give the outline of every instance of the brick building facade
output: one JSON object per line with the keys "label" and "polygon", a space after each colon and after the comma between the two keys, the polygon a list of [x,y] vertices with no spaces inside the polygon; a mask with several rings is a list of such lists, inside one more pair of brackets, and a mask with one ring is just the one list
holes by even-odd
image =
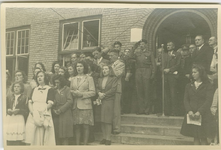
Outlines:
{"label": "brick building facade", "polygon": [[[86,26],[92,33],[94,29],[96,30],[95,37],[97,41],[97,46],[109,46],[115,41],[119,41],[123,44],[122,49],[131,48],[134,43],[130,42],[131,30],[133,28],[143,28],[143,38],[147,39],[149,49],[154,50],[167,40],[170,34],[165,32],[165,28],[169,32],[172,28],[176,35],[170,36],[176,40],[178,35],[182,40],[176,42],[178,43],[177,48],[182,44],[189,43],[193,43],[194,36],[197,34],[205,34],[207,38],[210,36],[217,34],[217,9],[187,9],[135,8],[86,8],[88,9],[79,8],[6,8],[6,45],[7,51],[6,62],[6,68],[13,74],[14,69],[20,69],[26,71],[29,79],[32,78],[32,68],[36,62],[42,62],[46,67],[47,72],[51,70],[52,61],[58,60],[62,61],[63,57],[67,57],[74,51],[83,52],[93,50],[89,48],[84,49],[83,44],[84,34]],[[72,27],[78,29],[73,31],[73,36],[77,36],[76,44],[74,49],[65,50],[63,46],[68,42],[68,38],[64,38],[73,30],[65,31],[65,27]],[[189,21],[193,21],[193,26],[188,26]],[[90,29],[90,24],[95,27],[91,28]],[[173,29],[173,25],[178,28]],[[183,28],[182,32],[180,28]]]}

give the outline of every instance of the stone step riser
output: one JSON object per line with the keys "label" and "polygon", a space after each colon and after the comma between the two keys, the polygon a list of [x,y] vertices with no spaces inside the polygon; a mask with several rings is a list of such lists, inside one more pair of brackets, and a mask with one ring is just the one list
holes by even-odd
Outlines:
{"label": "stone step riser", "polygon": [[121,133],[139,134],[146,135],[154,135],[171,136],[181,136],[180,132],[180,128],[168,128],[164,127],[166,128],[156,127],[147,127],[133,126],[125,125],[121,125]]}
{"label": "stone step riser", "polygon": [[[177,141],[178,140],[162,139],[147,138],[135,137],[130,137],[129,135],[127,136],[121,136],[117,135],[119,136],[112,135],[111,139],[112,143],[116,143],[128,145],[191,145],[194,143],[190,141],[181,140]],[[102,134],[96,134],[95,139],[97,141],[101,141],[102,139]]]}
{"label": "stone step riser", "polygon": [[149,125],[166,126],[170,126],[181,127],[182,125],[183,119],[174,119],[170,118],[172,119],[166,118],[154,118],[148,117],[150,118],[144,117],[140,117],[126,116],[122,116],[121,119],[121,123],[124,124],[130,124],[145,125]]}

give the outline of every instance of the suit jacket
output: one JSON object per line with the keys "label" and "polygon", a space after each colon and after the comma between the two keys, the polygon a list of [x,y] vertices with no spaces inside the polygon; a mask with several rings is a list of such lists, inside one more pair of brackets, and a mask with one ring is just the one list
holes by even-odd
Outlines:
{"label": "suit jacket", "polygon": [[214,90],[211,84],[209,83],[202,83],[196,90],[194,83],[190,83],[186,85],[185,93],[184,98],[184,104],[186,112],[193,111],[194,113],[198,111],[199,111],[201,115],[206,115],[211,114],[210,109],[211,103],[212,105]]}
{"label": "suit jacket", "polygon": [[70,88],[66,86],[60,91],[60,93],[56,90],[55,96],[54,107],[53,105],[54,109],[58,110],[56,109],[60,109],[62,113],[71,108],[72,108],[73,103],[73,99],[70,91]]}
{"label": "suit jacket", "polygon": [[198,51],[199,50],[194,51],[192,56],[193,62],[193,64],[199,64],[203,66],[204,66],[205,70],[206,68],[207,74],[210,70],[210,65],[212,60],[213,54],[213,49],[210,47],[204,44],[200,50]]}
{"label": "suit jacket", "polygon": [[179,70],[181,58],[181,54],[178,52],[173,51],[172,55],[174,56],[170,56],[168,53],[164,53],[163,56],[163,68],[166,69],[170,69],[170,70],[169,74],[173,74],[175,72]]}
{"label": "suit jacket", "polygon": [[118,59],[118,60],[114,62],[111,66],[113,70],[113,74],[116,75],[114,76],[118,78],[118,80],[117,93],[121,93],[122,91],[122,86],[121,79],[123,75],[124,77],[125,71],[125,65],[122,61]]}
{"label": "suit jacket", "polygon": [[182,58],[181,60],[181,64],[179,70],[179,74],[182,75],[191,74],[192,70],[192,60],[190,56],[189,56],[185,58]]}
{"label": "suit jacket", "polygon": [[73,109],[77,108],[76,107],[80,109],[92,109],[92,106],[91,97],[95,96],[95,88],[93,78],[87,75],[86,75],[84,76],[83,76],[79,84],[77,84],[77,76],[73,77],[71,81],[70,89],[76,91],[76,90],[80,91],[83,96],[81,97],[77,97],[72,93],[74,100]]}
{"label": "suit jacket", "polygon": [[[25,119],[28,115],[29,110],[28,112],[28,106],[26,102],[27,102],[28,97],[26,95],[22,94],[18,97],[16,108],[15,106],[15,109],[19,109],[18,115],[19,114],[20,114],[24,116]],[[12,109],[13,107],[13,103],[14,105],[15,98],[14,94],[9,94],[11,95],[8,95],[6,99],[7,99],[6,108],[7,108],[6,111],[9,109]]]}

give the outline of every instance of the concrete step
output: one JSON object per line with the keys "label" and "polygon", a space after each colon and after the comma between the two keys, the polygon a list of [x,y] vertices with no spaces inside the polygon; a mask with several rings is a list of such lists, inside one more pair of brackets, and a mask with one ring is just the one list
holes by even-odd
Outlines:
{"label": "concrete step", "polygon": [[161,116],[159,117],[155,115],[144,115],[128,114],[123,114],[125,115],[121,115],[121,124],[130,124],[145,125],[149,125],[166,126],[172,126],[181,127],[184,117],[171,116],[167,116],[163,117]]}
{"label": "concrete step", "polygon": [[[193,145],[193,140],[192,138],[184,137],[178,136],[180,137],[172,136],[164,136],[152,135],[148,135],[132,134],[123,133],[116,135],[112,135],[111,138],[113,144],[116,145],[123,145],[121,144],[128,145]],[[95,136],[95,140],[97,141],[101,141],[102,139],[102,133],[96,133]]]}
{"label": "concrete step", "polygon": [[170,136],[183,136],[180,133],[180,131],[181,127],[167,126],[150,125],[143,125],[127,124],[121,124],[121,132],[124,133],[134,134],[149,135],[153,135]]}

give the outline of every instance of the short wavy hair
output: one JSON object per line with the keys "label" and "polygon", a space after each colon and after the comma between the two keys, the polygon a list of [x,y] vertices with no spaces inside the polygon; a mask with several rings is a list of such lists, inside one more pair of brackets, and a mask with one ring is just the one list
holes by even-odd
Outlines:
{"label": "short wavy hair", "polygon": [[14,92],[14,86],[17,84],[19,84],[21,88],[20,94],[24,93],[24,84],[22,82],[17,81],[16,83],[15,81],[12,85],[11,90],[13,94]]}
{"label": "short wavy hair", "polygon": [[59,64],[60,68],[61,66],[61,65],[59,61],[54,61],[52,65],[51,73],[52,71],[53,75],[55,73],[54,66],[57,64]]}
{"label": "short wavy hair", "polygon": [[15,74],[19,72],[21,73],[24,79],[23,78],[23,83],[26,83],[27,81],[27,76],[25,72],[20,70],[17,70],[15,73]]}
{"label": "short wavy hair", "polygon": [[82,64],[84,68],[84,69],[83,73],[86,74],[88,73],[88,63],[87,65],[86,61],[80,60],[82,61],[78,61],[75,65],[74,67],[75,77],[78,73],[77,72],[77,64]]}
{"label": "short wavy hair", "polygon": [[[209,81],[205,68],[201,65],[199,64],[193,64],[192,68],[193,69],[191,70],[196,69],[199,73],[200,78],[203,83],[208,83]],[[192,83],[194,80],[192,76],[192,78]]]}
{"label": "short wavy hair", "polygon": [[45,85],[49,85],[49,79],[50,81],[49,76],[49,75],[44,72],[44,71],[41,71],[37,72],[35,79],[38,86],[39,84],[37,78],[39,73],[43,73],[44,75],[44,81]]}

